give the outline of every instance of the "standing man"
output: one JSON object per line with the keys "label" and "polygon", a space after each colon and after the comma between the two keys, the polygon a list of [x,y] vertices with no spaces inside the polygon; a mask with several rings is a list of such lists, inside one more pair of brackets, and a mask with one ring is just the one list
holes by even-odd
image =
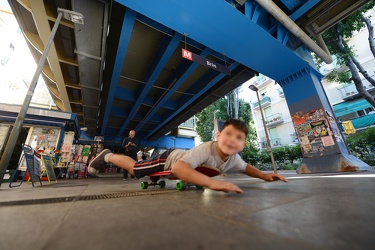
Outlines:
{"label": "standing man", "polygon": [[[124,155],[131,157],[133,160],[137,161],[137,152],[138,152],[140,148],[138,139],[134,137],[136,133],[133,129],[129,132],[129,136],[124,139],[122,146],[123,146],[125,150]],[[124,172],[123,179],[126,180],[128,176],[128,170],[127,172],[124,168]],[[131,174],[131,178],[134,179],[134,176],[132,175]]]}

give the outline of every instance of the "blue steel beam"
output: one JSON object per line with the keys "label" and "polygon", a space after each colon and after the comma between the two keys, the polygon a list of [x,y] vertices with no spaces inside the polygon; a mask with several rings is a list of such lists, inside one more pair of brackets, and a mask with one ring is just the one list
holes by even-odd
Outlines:
{"label": "blue steel beam", "polygon": [[[171,36],[176,32],[173,30],[159,23],[158,23],[151,19],[140,14],[138,14],[136,19],[140,22],[141,22],[161,32]],[[230,64],[234,62],[235,61],[227,56],[228,55],[221,54],[215,51],[211,51],[211,55],[221,60],[216,62],[222,64],[228,63]],[[204,50],[205,46],[195,41],[188,37],[184,37],[184,42],[186,42],[186,44],[196,48],[201,51]],[[255,5],[258,6],[259,8],[259,5]]]}
{"label": "blue steel beam", "polygon": [[121,126],[121,127],[117,134],[119,136],[121,136],[125,130],[133,116],[135,115],[140,105],[147,95],[147,94],[152,87],[155,82],[171,56],[172,55],[179,44],[182,38],[182,35],[176,32],[169,44],[154,70],[151,75],[142,91],[138,97],[138,98],[128,116]]}
{"label": "blue steel beam", "polygon": [[256,24],[260,16],[261,12],[262,9],[261,9],[260,5],[251,3],[248,1],[246,1],[245,4],[245,16],[251,20]]}
{"label": "blue steel beam", "polygon": [[125,108],[122,108],[114,106],[111,109],[110,114],[111,112],[110,116],[126,117],[127,116],[127,112],[126,112]]}
{"label": "blue steel beam", "polygon": [[136,100],[137,98],[135,91],[130,90],[125,88],[119,87],[117,87],[116,90],[115,95],[114,97],[118,99],[126,100],[132,102]]}
{"label": "blue steel beam", "polygon": [[289,38],[291,33],[283,26],[279,23],[277,23],[277,38],[282,44],[286,45],[287,42]]}
{"label": "blue steel beam", "polygon": [[[138,130],[142,128],[148,119],[154,115],[159,109],[159,108],[163,106],[165,102],[169,99],[170,96],[174,94],[174,93],[183,83],[190,75],[199,65],[198,63],[192,63],[190,66],[177,81],[156,105],[148,114],[147,116],[137,127]],[[211,50],[208,48],[204,49],[200,55],[200,56],[205,57],[206,57],[210,54]],[[166,120],[168,121],[172,119],[173,118],[169,116]]]}
{"label": "blue steel beam", "polygon": [[[195,101],[203,94],[216,84],[218,82],[226,76],[226,74],[222,73],[220,73],[212,80],[207,84],[196,94],[187,101],[176,110],[173,113],[169,114],[169,120],[174,118],[177,115],[187,107],[193,103]],[[158,130],[165,125],[168,121],[168,120],[163,120],[165,121],[161,123],[151,132],[150,132],[147,138]],[[239,66],[239,63],[236,62],[229,66],[230,71],[232,72],[235,68]]]}
{"label": "blue steel beam", "polygon": [[149,0],[136,1],[132,0],[118,0],[117,2],[170,28],[181,34],[185,33],[192,39],[219,53],[223,53],[234,60],[277,81],[291,74],[309,64],[301,58],[262,28],[226,2],[222,1],[207,0],[203,1],[199,0],[182,0],[178,1],[160,0],[159,1]]}
{"label": "blue steel beam", "polygon": [[303,15],[312,8],[318,3],[321,1],[319,0],[309,0],[299,8],[292,14],[289,17],[294,21],[296,20]]}
{"label": "blue steel beam", "polygon": [[117,85],[120,77],[121,71],[126,54],[136,17],[136,12],[132,11],[133,10],[127,8],[125,14],[122,26],[121,33],[119,40],[119,45],[117,49],[116,57],[110,86],[106,104],[105,109],[103,121],[102,123],[101,134],[104,135],[108,122],[113,101],[115,97],[117,89]]}
{"label": "blue steel beam", "polygon": [[[138,14],[136,19],[140,22],[145,24],[161,32],[171,36],[176,32],[173,30],[159,23],[158,23],[151,19],[140,14]],[[199,49],[200,51],[204,49],[206,47],[205,46],[193,40],[188,37],[184,38],[184,43],[186,39],[186,44],[187,44]],[[234,61],[228,57],[218,53],[216,51],[212,51],[211,54],[212,55],[218,58],[224,62],[225,60],[229,63],[233,63]]]}
{"label": "blue steel beam", "polygon": [[[137,94],[136,92],[125,88],[119,87],[118,86],[115,94],[115,98],[117,99],[124,100],[131,102],[134,102],[138,100]],[[155,100],[154,98],[150,96],[147,96],[143,99],[142,104],[143,104],[150,107],[154,106]],[[176,102],[172,100],[167,101],[163,107],[163,108],[168,109],[173,109],[173,111],[176,107]],[[117,113],[113,113],[111,110],[111,114],[117,115],[115,114]]]}

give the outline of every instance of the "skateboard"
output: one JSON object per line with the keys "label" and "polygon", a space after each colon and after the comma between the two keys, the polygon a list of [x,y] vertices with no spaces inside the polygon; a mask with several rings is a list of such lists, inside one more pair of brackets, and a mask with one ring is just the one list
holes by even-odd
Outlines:
{"label": "skateboard", "polygon": [[[194,186],[198,189],[202,189],[204,187],[197,185],[193,185],[183,181],[179,180],[178,179],[172,172],[172,171],[167,170],[169,171],[164,171],[156,172],[147,176],[151,177],[150,178],[150,182],[143,182],[141,183],[141,187],[142,189],[146,189],[151,185],[155,186],[157,185],[161,188],[165,187],[166,183],[164,180],[160,180],[160,178],[166,178],[170,180],[178,180],[176,184],[176,189],[181,191],[182,190],[186,189],[186,187],[190,186]],[[204,165],[202,166],[198,166],[195,170],[209,177],[213,177],[221,174],[221,172],[216,168]]]}

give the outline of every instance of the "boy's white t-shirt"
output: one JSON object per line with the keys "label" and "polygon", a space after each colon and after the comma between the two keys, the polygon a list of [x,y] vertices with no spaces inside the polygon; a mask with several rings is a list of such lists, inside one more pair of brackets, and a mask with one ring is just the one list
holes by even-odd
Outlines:
{"label": "boy's white t-shirt", "polygon": [[225,162],[221,159],[218,153],[218,146],[216,141],[212,141],[210,142],[205,142],[198,146],[186,151],[184,150],[177,149],[171,152],[167,158],[164,169],[166,170],[170,170],[175,162],[181,160],[190,165],[193,169],[204,164],[218,169],[222,172],[233,171],[240,171],[244,172],[246,168],[247,164],[241,157],[237,154],[230,156]]}

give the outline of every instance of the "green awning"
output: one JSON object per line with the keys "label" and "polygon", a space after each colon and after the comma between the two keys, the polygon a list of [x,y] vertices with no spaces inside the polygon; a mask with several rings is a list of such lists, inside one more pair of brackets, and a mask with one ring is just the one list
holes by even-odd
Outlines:
{"label": "green awning", "polygon": [[354,127],[355,128],[357,129],[370,126],[375,124],[375,114],[372,114],[364,116],[351,120],[351,121]]}
{"label": "green awning", "polygon": [[357,100],[344,102],[339,104],[333,105],[333,109],[336,116],[336,117],[340,117],[357,111],[372,107],[373,106],[364,99],[359,99]]}

